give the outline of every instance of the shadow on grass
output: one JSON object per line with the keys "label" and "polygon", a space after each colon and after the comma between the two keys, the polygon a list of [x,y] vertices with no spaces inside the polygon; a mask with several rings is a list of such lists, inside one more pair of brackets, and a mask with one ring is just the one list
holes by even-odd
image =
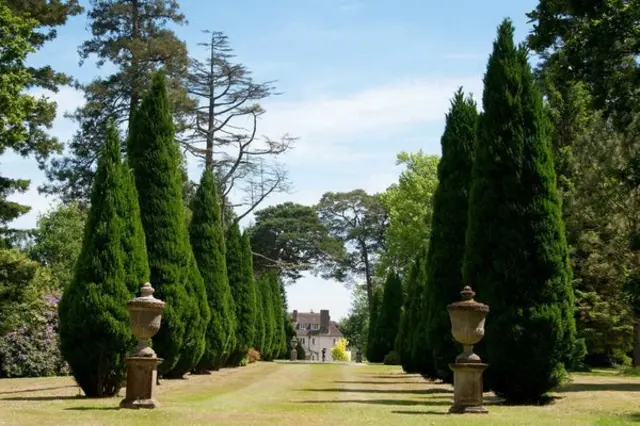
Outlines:
{"label": "shadow on grass", "polygon": [[410,415],[446,415],[449,414],[445,411],[392,411],[393,414]]}
{"label": "shadow on grass", "polygon": [[367,384],[382,385],[405,384],[423,385],[423,382],[415,381],[392,381],[394,380],[378,381],[373,380],[371,381],[334,381],[334,383],[349,384]]}
{"label": "shadow on grass", "polygon": [[633,413],[625,416],[625,419],[630,421],[633,422],[640,422],[640,412],[636,413]]}
{"label": "shadow on grass", "polygon": [[57,401],[68,400],[87,399],[83,396],[73,395],[75,396],[28,396],[14,397],[0,398],[0,401],[31,401],[36,402]]}
{"label": "shadow on grass", "polygon": [[569,383],[557,389],[557,393],[592,391],[611,391],[634,392],[640,392],[640,383]]}
{"label": "shadow on grass", "polygon": [[421,376],[419,375],[413,375],[402,373],[397,373],[399,374],[380,375],[376,375],[368,376],[375,379],[390,379],[409,378],[421,378]]}
{"label": "shadow on grass", "polygon": [[70,408],[65,408],[65,410],[78,411],[116,411],[121,409],[118,407],[68,407]]}
{"label": "shadow on grass", "polygon": [[401,390],[403,389],[360,389],[338,388],[324,388],[320,389],[308,388],[303,389],[298,389],[299,391],[310,392],[324,392],[347,393],[366,393],[389,394],[413,394],[418,395],[441,394],[452,394],[454,391],[438,388]]}
{"label": "shadow on grass", "polygon": [[69,385],[67,386],[47,387],[39,388],[27,389],[11,391],[6,391],[0,392],[0,395],[9,395],[23,393],[36,392],[41,391],[56,390],[70,388],[74,388],[78,387],[74,385]]}
{"label": "shadow on grass", "polygon": [[452,401],[430,400],[426,401],[414,400],[405,400],[383,399],[368,399],[366,400],[316,400],[298,401],[298,403],[305,404],[358,404],[377,405],[400,406],[450,406]]}

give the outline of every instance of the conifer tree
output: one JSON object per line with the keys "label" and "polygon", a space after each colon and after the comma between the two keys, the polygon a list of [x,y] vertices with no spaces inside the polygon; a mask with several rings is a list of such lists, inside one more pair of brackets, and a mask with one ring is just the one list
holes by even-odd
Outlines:
{"label": "conifer tree", "polygon": [[281,292],[280,283],[277,275],[272,273],[273,274],[269,274],[270,278],[270,284],[273,301],[272,307],[275,327],[274,330],[273,358],[278,358],[283,357],[287,350],[284,307]]}
{"label": "conifer tree", "polygon": [[190,225],[190,239],[193,251],[206,287],[207,298],[211,313],[211,319],[208,326],[206,337],[206,346],[204,354],[196,368],[196,372],[217,371],[226,361],[226,355],[229,351],[230,336],[235,332],[231,315],[235,315],[230,309],[228,302],[230,290],[227,275],[224,234],[222,228],[220,207],[218,202],[214,177],[212,171],[207,169],[203,174],[191,207],[193,215]]}
{"label": "conifer tree", "polygon": [[103,397],[115,395],[121,387],[125,374],[124,358],[135,343],[129,325],[127,303],[135,294],[126,287],[140,287],[149,277],[144,250],[144,244],[137,204],[128,172],[121,163],[118,137],[114,126],[110,125],[99,161],[91,197],[91,206],[84,233],[83,244],[73,280],[65,290],[59,305],[61,353],[71,368],[74,378],[85,394],[90,397]]}
{"label": "conifer tree", "polygon": [[468,203],[475,139],[478,117],[476,104],[470,97],[465,99],[461,88],[454,95],[449,112],[446,116],[445,130],[441,139],[442,156],[438,166],[438,174],[439,184],[434,195],[434,204],[427,264],[427,273],[428,291],[425,295],[425,308],[422,313],[426,316],[426,342],[433,355],[435,376],[451,384],[453,377],[449,366],[460,352],[460,348],[451,335],[451,325],[446,305],[460,300],[460,292],[464,286],[462,276],[462,265],[464,256],[468,209]]}
{"label": "conifer tree", "polygon": [[557,385],[565,373],[563,364],[573,357],[576,346],[572,278],[550,145],[548,120],[523,47],[516,47],[513,40],[514,30],[511,21],[505,20],[500,26],[484,79],[483,114],[480,119],[469,205],[469,213],[463,276],[464,282],[472,286],[477,293],[477,299],[490,305],[491,311],[487,320],[485,337],[479,353],[490,366],[487,373],[491,389],[511,402],[537,402],[547,392]]}
{"label": "conifer tree", "polygon": [[403,292],[401,280],[395,271],[391,271],[387,274],[382,301],[376,323],[376,338],[373,342],[372,362],[381,362],[387,354],[393,351],[400,324],[400,318],[403,301]]}
{"label": "conifer tree", "polygon": [[383,296],[383,288],[379,286],[374,289],[372,296],[369,317],[366,354],[368,362],[380,362],[384,359],[379,359],[377,352],[378,330],[377,325],[379,314],[381,308]]}
{"label": "conifer tree", "polygon": [[174,138],[174,127],[169,106],[165,78],[162,73],[156,73],[151,88],[134,114],[128,141],[128,159],[133,169],[138,193],[141,217],[145,235],[151,279],[158,298],[166,302],[161,328],[153,340],[154,349],[163,360],[158,372],[165,377],[180,377],[196,366],[204,350],[205,334],[210,317],[204,284],[197,267],[191,248],[184,218],[184,208],[182,200],[181,156]]}
{"label": "conifer tree", "polygon": [[[254,327],[255,317],[255,288],[253,282],[252,266],[247,264],[247,257],[245,247],[248,243],[241,233],[238,224],[234,223],[228,230],[226,240],[227,246],[226,259],[230,290],[235,304],[236,326],[236,343],[235,348],[232,352],[228,361],[230,365],[238,365],[243,357],[247,354],[248,349],[253,346],[255,335]],[[251,256],[249,247],[249,256]]]}
{"label": "conifer tree", "polygon": [[260,352],[263,358],[264,348],[265,350],[266,324],[265,318],[266,313],[263,306],[263,298],[262,281],[265,277],[257,277],[255,281],[256,299],[256,319],[254,323],[255,333],[253,347]]}
{"label": "conifer tree", "polygon": [[418,372],[417,360],[414,354],[414,347],[420,319],[422,313],[420,301],[421,302],[424,283],[420,281],[419,272],[425,257],[422,255],[418,255],[410,266],[406,279],[406,284],[407,292],[398,335],[397,350],[401,360],[401,364],[405,372],[411,374]]}
{"label": "conifer tree", "polygon": [[265,332],[263,350],[263,359],[269,361],[273,359],[275,350],[275,343],[276,337],[275,333],[276,327],[276,320],[273,313],[273,302],[272,289],[269,275],[267,274],[262,277],[260,281],[260,286],[262,302],[262,307],[264,318],[263,317]]}

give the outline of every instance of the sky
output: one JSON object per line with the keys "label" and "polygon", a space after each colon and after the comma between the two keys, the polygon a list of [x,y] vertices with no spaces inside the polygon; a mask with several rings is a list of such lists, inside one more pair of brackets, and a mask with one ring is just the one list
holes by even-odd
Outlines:
{"label": "sky", "polygon": [[[511,18],[516,28],[516,41],[523,41],[530,29],[525,14],[535,8],[536,0],[459,0],[452,2],[425,0],[289,0],[180,0],[181,9],[188,21],[187,25],[173,28],[195,57],[201,56],[202,48],[196,44],[207,39],[202,30],[222,31],[228,36],[237,60],[248,67],[257,81],[275,81],[281,95],[265,100],[262,104],[266,111],[259,124],[258,133],[275,138],[287,133],[298,138],[294,149],[281,159],[288,170],[293,185],[289,193],[272,195],[262,206],[290,201],[312,205],[327,191],[341,192],[360,188],[372,193],[383,191],[396,180],[401,170],[394,162],[399,151],[440,154],[440,138],[451,97],[460,85],[480,103],[483,75],[498,25],[505,18]],[[58,31],[58,38],[28,59],[32,64],[48,64],[85,82],[109,70],[97,68],[91,59],[80,67],[77,46],[90,37],[86,15],[73,18]],[[352,302],[351,292],[340,283],[307,276],[287,288],[289,308],[303,311],[329,309],[333,320],[338,320],[347,314]],[[38,194],[37,187],[46,179],[34,160],[7,153],[0,158],[3,176],[31,179],[31,188],[27,193],[13,195],[10,199],[32,206],[31,212],[14,221],[13,227],[33,228],[39,216],[55,206],[56,199]],[[62,116],[83,103],[82,93],[70,88],[63,88],[56,94],[44,93],[58,103],[58,115],[50,132],[62,141],[68,141],[77,128]],[[189,161],[189,176],[197,182],[203,167],[195,161]],[[88,0],[80,0],[88,8]]]}

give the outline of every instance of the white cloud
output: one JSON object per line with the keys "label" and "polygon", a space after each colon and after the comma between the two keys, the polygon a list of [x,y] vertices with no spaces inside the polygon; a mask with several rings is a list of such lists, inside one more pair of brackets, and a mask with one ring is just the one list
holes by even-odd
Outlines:
{"label": "white cloud", "polygon": [[[394,130],[409,125],[418,125],[443,120],[454,92],[462,85],[466,92],[473,92],[477,97],[480,93],[482,85],[480,76],[463,78],[429,78],[401,81],[334,98],[324,98],[320,97],[297,102],[274,102],[265,105],[267,112],[261,121],[259,129],[260,133],[271,136],[287,133],[300,138],[295,148],[287,158],[287,163],[332,162],[343,160],[360,161],[362,157],[355,155],[356,150],[350,149],[349,141],[359,138],[366,138],[381,132],[392,134]],[[370,151],[364,155],[372,155]]]}

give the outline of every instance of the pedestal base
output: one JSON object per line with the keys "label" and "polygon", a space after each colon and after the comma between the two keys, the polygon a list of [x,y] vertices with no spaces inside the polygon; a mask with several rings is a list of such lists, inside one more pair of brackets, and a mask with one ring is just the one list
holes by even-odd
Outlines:
{"label": "pedestal base", "polygon": [[292,348],[290,355],[290,361],[296,361],[297,359],[297,350],[293,349]]}
{"label": "pedestal base", "polygon": [[448,412],[454,414],[471,413],[489,413],[483,406],[483,385],[482,374],[489,364],[479,363],[457,363],[455,364],[449,364],[450,369],[454,372],[454,398],[453,405]]}
{"label": "pedestal base", "polygon": [[127,367],[127,376],[126,397],[120,402],[120,407],[134,409],[145,408],[150,409],[159,407],[159,404],[155,397],[155,393],[157,380],[157,367],[163,360],[155,357],[129,357],[126,359]]}

